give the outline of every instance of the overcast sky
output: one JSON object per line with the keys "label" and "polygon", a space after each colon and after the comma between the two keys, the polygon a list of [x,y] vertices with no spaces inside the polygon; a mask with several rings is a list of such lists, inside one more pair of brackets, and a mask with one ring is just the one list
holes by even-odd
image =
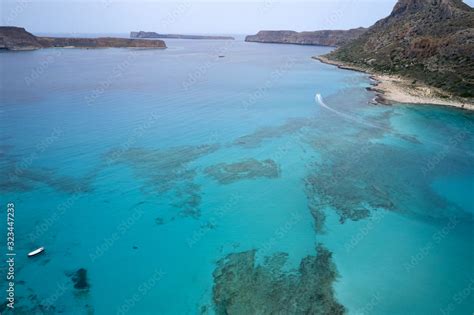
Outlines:
{"label": "overcast sky", "polygon": [[[1,25],[21,26],[34,33],[127,33],[133,30],[154,31],[164,33],[251,34],[263,29],[286,29],[297,30],[344,29],[372,25],[375,21],[388,15],[397,0],[322,0],[302,1],[280,0],[222,0],[216,1],[192,0],[174,1],[150,0],[128,1],[106,0],[80,0],[72,1],[62,0],[52,1],[30,0],[1,0]],[[474,0],[467,0],[466,3],[473,6]]]}

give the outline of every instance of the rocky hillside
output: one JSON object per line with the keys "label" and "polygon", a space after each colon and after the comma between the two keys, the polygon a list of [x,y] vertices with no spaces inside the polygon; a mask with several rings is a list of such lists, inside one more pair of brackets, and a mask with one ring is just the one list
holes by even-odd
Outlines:
{"label": "rocky hillside", "polygon": [[15,50],[32,50],[42,48],[41,44],[40,44],[35,36],[28,32],[24,28],[16,27],[0,27],[0,49]]}
{"label": "rocky hillside", "polygon": [[130,35],[131,38],[158,38],[179,39],[202,39],[223,40],[234,40],[234,37],[226,36],[213,36],[195,35],[191,35],[169,34],[161,34],[154,32],[148,32],[141,31],[137,32],[131,32]]}
{"label": "rocky hillside", "polygon": [[459,0],[399,0],[389,16],[379,21],[357,39],[343,46],[326,56],[328,59],[382,73],[402,75],[411,79],[415,82],[421,82],[445,91],[452,95],[470,98],[474,97],[474,9]]}
{"label": "rocky hillside", "polygon": [[246,37],[245,41],[250,42],[273,43],[295,44],[306,45],[337,46],[345,44],[352,40],[356,39],[366,31],[365,27],[356,29],[346,30],[327,30],[308,32],[282,31],[261,31],[254,35],[250,35]]}
{"label": "rocky hillside", "polygon": [[113,38],[109,37],[103,38],[73,38],[51,37],[37,37],[27,31],[23,28],[17,27],[0,27],[0,49],[13,50],[31,50],[43,48],[58,47],[96,48],[106,48],[110,47],[119,48],[166,48],[165,42],[161,40],[129,39],[125,38]]}

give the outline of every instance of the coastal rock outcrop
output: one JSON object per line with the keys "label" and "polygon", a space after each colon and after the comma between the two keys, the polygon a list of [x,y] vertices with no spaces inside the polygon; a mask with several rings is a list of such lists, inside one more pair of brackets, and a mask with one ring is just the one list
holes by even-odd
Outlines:
{"label": "coastal rock outcrop", "polygon": [[36,36],[28,32],[23,28],[19,27],[12,27],[6,26],[4,27],[0,27],[0,49],[15,50],[32,50],[42,48],[41,44],[37,40]]}
{"label": "coastal rock outcrop", "polygon": [[228,36],[220,36],[198,35],[192,35],[170,34],[161,34],[154,32],[149,32],[140,31],[136,32],[131,32],[130,34],[130,38],[157,38],[180,39],[201,39],[224,40],[234,40],[234,37]]}
{"label": "coastal rock outcrop", "polygon": [[277,31],[261,31],[254,35],[250,35],[246,37],[245,41],[249,42],[272,43],[294,44],[307,45],[334,46],[338,46],[343,45],[357,38],[367,30],[361,27],[361,28],[346,30],[327,30],[308,32],[298,32],[285,30]]}
{"label": "coastal rock outcrop", "polygon": [[54,37],[38,37],[28,32],[23,28],[19,27],[1,26],[0,29],[0,49],[13,50],[33,50],[42,48],[59,47],[93,48],[166,48],[165,42],[161,40],[152,40],[139,39],[117,38],[108,37],[96,38],[76,38]]}
{"label": "coastal rock outcrop", "polygon": [[420,82],[444,91],[451,95],[474,99],[474,9],[460,0],[399,0],[390,15],[374,24],[368,31],[355,40],[343,46],[326,56],[329,59],[375,72],[393,75],[399,75],[409,78],[414,82]]}

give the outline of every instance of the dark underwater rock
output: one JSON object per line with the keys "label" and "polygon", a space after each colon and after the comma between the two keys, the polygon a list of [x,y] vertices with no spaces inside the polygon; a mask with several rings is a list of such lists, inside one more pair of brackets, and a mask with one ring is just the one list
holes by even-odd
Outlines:
{"label": "dark underwater rock", "polygon": [[70,275],[72,280],[74,284],[74,288],[78,290],[86,291],[89,290],[90,286],[88,282],[87,274],[87,270],[83,268],[80,268],[74,273]]}
{"label": "dark underwater rock", "polygon": [[326,215],[323,210],[319,207],[313,205],[309,205],[310,212],[314,220],[314,228],[317,234],[323,234],[325,230],[325,227]]}
{"label": "dark underwater rock", "polygon": [[256,250],[231,254],[219,261],[213,275],[214,279],[213,296],[214,307],[217,315],[265,314],[300,314],[325,315],[329,314],[336,315],[345,313],[345,308],[335,299],[333,285],[338,276],[337,270],[332,260],[332,253],[319,243],[316,248],[316,256],[308,256],[302,259],[298,270],[282,271],[289,254],[281,253],[264,258],[264,263],[259,266],[256,262]]}
{"label": "dark underwater rock", "polygon": [[248,159],[238,162],[229,164],[227,163],[222,163],[211,166],[205,169],[205,173],[213,178],[222,184],[229,184],[244,179],[267,178],[278,178],[280,174],[279,168],[275,161],[269,159],[261,161],[254,159]]}

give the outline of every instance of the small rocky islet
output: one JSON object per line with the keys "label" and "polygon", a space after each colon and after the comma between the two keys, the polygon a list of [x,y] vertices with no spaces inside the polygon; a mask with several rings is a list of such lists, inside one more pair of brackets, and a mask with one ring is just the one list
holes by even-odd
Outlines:
{"label": "small rocky islet", "polygon": [[200,35],[196,35],[174,34],[162,34],[154,32],[136,31],[132,31],[130,34],[130,38],[154,38],[177,39],[181,39],[204,40],[234,40],[235,38],[231,36],[222,36]]}

